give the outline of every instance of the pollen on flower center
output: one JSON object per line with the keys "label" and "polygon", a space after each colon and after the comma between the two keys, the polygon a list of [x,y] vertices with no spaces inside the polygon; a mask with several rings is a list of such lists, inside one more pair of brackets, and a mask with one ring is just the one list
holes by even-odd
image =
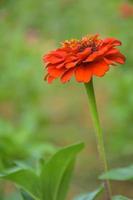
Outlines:
{"label": "pollen on flower center", "polygon": [[91,37],[89,36],[83,37],[79,43],[80,43],[79,47],[78,51],[79,49],[79,52],[81,52],[85,50],[87,48],[91,48],[92,53],[98,50],[98,47],[100,43],[100,40],[98,40],[98,35]]}
{"label": "pollen on flower center", "polygon": [[94,41],[88,41],[88,43],[82,43],[79,47],[78,51],[81,52],[85,50],[87,48],[91,48],[92,52],[93,54],[93,52],[98,50],[98,47]]}
{"label": "pollen on flower center", "polygon": [[91,53],[96,52],[94,51],[98,51],[98,48],[100,44],[101,40],[97,38],[100,37],[97,35],[93,36],[88,36],[88,35],[84,37],[80,40],[75,39],[67,40],[62,43],[62,47],[66,49],[68,49],[68,51],[81,52],[82,52],[87,48],[91,48]]}
{"label": "pollen on flower center", "polygon": [[73,49],[77,48],[79,41],[80,40],[72,39],[71,40],[67,40],[62,43],[62,47],[64,48],[68,48]]}

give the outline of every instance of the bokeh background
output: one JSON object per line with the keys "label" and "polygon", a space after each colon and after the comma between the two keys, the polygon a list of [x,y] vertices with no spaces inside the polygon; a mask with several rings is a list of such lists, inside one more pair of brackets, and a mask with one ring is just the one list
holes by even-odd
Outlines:
{"label": "bokeh background", "polygon": [[[110,168],[117,167],[127,166],[133,163],[133,57],[132,53],[133,49],[133,1],[115,0],[99,0],[95,1],[87,0],[2,0],[0,2],[0,106],[0,170],[13,166],[15,162],[22,161],[31,162],[43,157],[47,157],[52,154],[60,147],[80,141],[84,141],[86,146],[78,158],[76,167],[70,190],[68,196],[68,200],[77,194],[95,189],[100,184],[97,178],[100,173],[100,164],[99,164],[94,131],[89,111],[84,85],[76,83],[73,79],[70,83],[64,85],[56,81],[51,86],[43,81],[44,71],[42,56],[50,50],[57,47],[62,40],[73,38],[79,38],[87,34],[93,34],[98,33],[103,37],[115,37],[121,40],[123,43],[121,50],[127,57],[127,61],[124,66],[116,67],[112,67],[109,73],[101,79],[95,77],[95,84],[97,101],[104,133],[106,151]],[[10,182],[0,182],[0,200],[21,200],[18,190]],[[112,182],[113,193],[126,195],[132,199],[133,197],[133,185],[129,182]]]}

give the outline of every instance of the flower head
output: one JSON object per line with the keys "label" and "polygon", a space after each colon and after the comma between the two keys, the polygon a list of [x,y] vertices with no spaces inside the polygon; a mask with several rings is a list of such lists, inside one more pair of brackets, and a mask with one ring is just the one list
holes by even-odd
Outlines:
{"label": "flower head", "polygon": [[131,3],[126,2],[126,3],[121,4],[120,9],[120,13],[123,18],[129,18],[133,17],[133,4]]}
{"label": "flower head", "polygon": [[86,83],[89,82],[94,75],[100,77],[104,75],[109,69],[111,65],[120,64],[124,64],[125,60],[125,58],[116,47],[121,45],[120,41],[114,38],[99,39],[99,35],[95,35],[93,36],[88,36],[84,37],[80,40],[73,39],[71,40],[64,41],[61,45],[61,47],[55,50],[50,52],[46,55],[44,55],[43,60],[46,65],[47,75],[46,73],[45,80],[47,80],[49,84],[50,83],[55,79],[60,78],[61,82],[64,83],[68,82],[71,78],[72,76],[76,76],[75,77],[78,82],[82,82]]}

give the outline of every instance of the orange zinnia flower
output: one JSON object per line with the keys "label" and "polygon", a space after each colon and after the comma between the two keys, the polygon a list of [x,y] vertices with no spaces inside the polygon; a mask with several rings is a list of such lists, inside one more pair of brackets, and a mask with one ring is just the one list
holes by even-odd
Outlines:
{"label": "orange zinnia flower", "polygon": [[123,16],[121,17],[128,18],[133,17],[133,4],[131,3],[127,3],[129,2],[121,4],[120,9],[120,14]]}
{"label": "orange zinnia flower", "polygon": [[52,51],[43,57],[44,63],[46,63],[47,75],[45,76],[45,80],[47,80],[49,84],[50,83],[56,78],[60,78],[62,83],[65,83],[69,81],[72,76],[76,76],[75,77],[78,82],[82,82],[86,83],[90,81],[94,74],[95,75],[100,77],[103,76],[109,69],[110,65],[115,65],[116,63],[123,64],[124,64],[125,60],[124,54],[123,56],[116,47],[121,45],[121,42],[113,38],[99,39],[99,35],[95,35],[90,37],[88,36],[84,37],[80,40],[74,40],[66,41],[62,43],[61,47],[53,51]]}

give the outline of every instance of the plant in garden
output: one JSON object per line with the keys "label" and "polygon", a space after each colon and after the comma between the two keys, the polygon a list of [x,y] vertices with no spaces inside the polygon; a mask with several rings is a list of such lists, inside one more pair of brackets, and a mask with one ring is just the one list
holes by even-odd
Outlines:
{"label": "plant in garden", "polygon": [[[120,41],[114,38],[100,39],[98,34],[93,36],[84,36],[81,40],[73,39],[69,41],[68,40],[62,43],[61,47],[51,52],[46,55],[44,55],[43,59],[46,64],[47,73],[45,79],[48,83],[52,83],[53,80],[60,78],[61,82],[64,83],[68,82],[73,75],[76,79],[76,81],[84,83],[88,95],[90,107],[90,112],[91,110],[92,117],[96,131],[97,144],[101,162],[102,168],[104,172],[108,172],[108,168],[107,163],[104,146],[103,136],[97,109],[95,96],[94,92],[93,81],[93,76],[95,75],[101,77],[109,70],[110,66],[118,64],[125,64],[125,57],[116,47],[121,45]],[[111,200],[112,196],[111,191],[111,187],[108,179],[104,181],[104,186],[106,193],[106,199]]]}
{"label": "plant in garden", "polygon": [[61,149],[54,154],[49,160],[45,160],[40,162],[38,160],[38,167],[34,168],[28,165],[24,164],[17,165],[17,166],[9,170],[7,170],[0,174],[0,178],[14,182],[20,189],[20,191],[24,200],[64,200],[66,197],[66,195],[74,165],[76,157],[76,156],[80,151],[83,147],[84,145],[83,143],[79,143]]}
{"label": "plant in garden", "polygon": [[[96,132],[97,144],[100,160],[101,165],[101,169],[103,173],[99,178],[103,182],[101,186],[94,191],[75,197],[74,200],[94,200],[98,198],[103,191],[105,191],[105,200],[129,200],[129,198],[120,195],[116,196],[112,196],[112,193],[110,184],[110,180],[133,180],[132,166],[122,169],[122,168],[114,170],[108,171],[108,167],[105,152],[104,146],[103,135],[98,114],[93,84],[93,76],[102,77],[110,68],[110,66],[114,66],[117,64],[125,64],[125,57],[116,47],[122,45],[120,41],[114,38],[100,39],[98,35],[93,36],[88,36],[84,37],[80,40],[75,40],[75,39],[62,43],[61,47],[49,53],[43,57],[46,67],[47,72],[45,79],[48,83],[52,83],[53,80],[60,78],[61,82],[64,83],[68,82],[73,75],[79,83],[84,83],[87,93],[89,101],[90,109]],[[58,151],[48,160],[38,161],[37,169],[26,165],[21,165],[17,164],[16,168],[11,169],[2,173],[1,173],[0,177],[14,182],[19,186],[21,194],[24,200],[65,200],[66,196],[77,154],[84,147],[83,143],[79,143],[63,148]]]}

